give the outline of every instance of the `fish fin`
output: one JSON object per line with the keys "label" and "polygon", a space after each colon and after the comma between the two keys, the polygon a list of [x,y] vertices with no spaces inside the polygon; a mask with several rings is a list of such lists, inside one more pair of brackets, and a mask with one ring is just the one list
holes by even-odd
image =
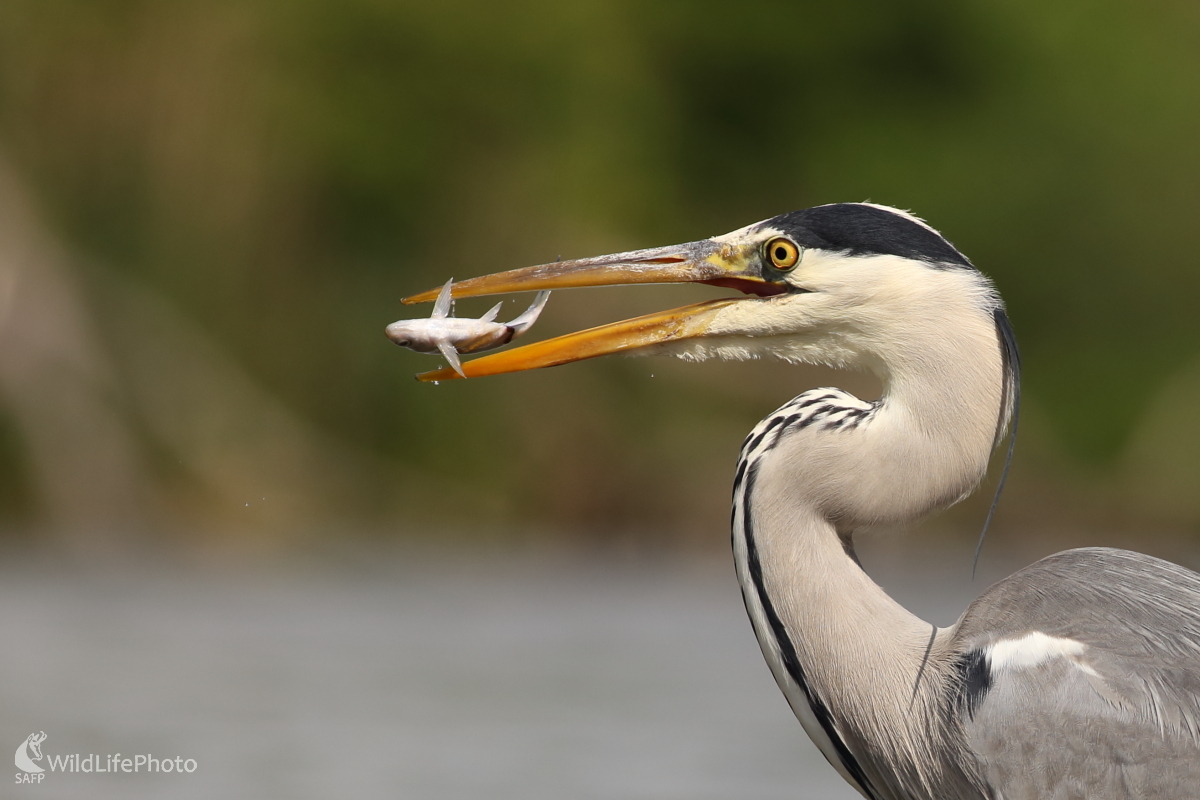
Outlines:
{"label": "fish fin", "polygon": [[435,304],[431,318],[437,319],[449,317],[453,307],[452,292],[453,277],[445,283],[439,294]]}
{"label": "fish fin", "polygon": [[446,342],[440,342],[437,348],[449,364],[461,377],[465,378],[466,376],[462,368],[458,353],[454,346]]}
{"label": "fish fin", "polygon": [[493,307],[484,315],[480,319],[481,322],[490,322],[494,320],[500,311],[503,304],[503,300]]}
{"label": "fish fin", "polygon": [[518,317],[506,324],[513,332],[513,338],[522,334],[534,324],[546,304],[551,292],[545,290],[538,292],[533,302],[527,310]]}

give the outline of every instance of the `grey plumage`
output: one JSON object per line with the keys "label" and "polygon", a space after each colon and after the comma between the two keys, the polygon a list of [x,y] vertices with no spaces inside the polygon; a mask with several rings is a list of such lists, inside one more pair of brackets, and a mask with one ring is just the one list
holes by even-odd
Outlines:
{"label": "grey plumage", "polygon": [[1034,631],[1084,645],[1077,659],[1056,658],[1026,669],[1000,670],[973,712],[963,722],[967,746],[982,766],[986,784],[1002,788],[1004,798],[1185,798],[1200,794],[1200,575],[1168,562],[1123,550],[1088,548],[1052,555],[996,584],[971,605],[956,630],[956,647],[964,651],[983,650],[998,641],[1022,637]]}
{"label": "grey plumage", "polygon": [[[763,420],[744,443],[735,478],[733,523],[735,556],[749,614],[776,679],[808,733],[847,780],[871,800],[934,798],[1183,798],[1200,794],[1200,575],[1135,552],[1098,549],[1074,550],[1046,558],[986,590],[950,629],[934,629],[897,605],[863,573],[853,552],[853,532],[872,523],[906,521],[969,494],[984,472],[987,453],[1004,427],[1014,408],[1016,358],[1006,326],[988,326],[988,312],[1001,308],[982,274],[956,263],[953,267],[963,289],[983,285],[982,307],[928,304],[917,320],[897,318],[909,352],[941,347],[945,359],[914,359],[902,376],[893,361],[884,369],[885,397],[869,404],[834,388],[807,391]],[[910,282],[933,274],[920,268],[904,274]],[[993,357],[989,370],[964,369],[964,362],[986,363]]]}
{"label": "grey plumage", "polygon": [[[845,553],[818,577],[804,569],[803,578],[834,585],[835,595],[807,594],[797,616],[808,621],[828,603],[841,615],[848,583],[870,584],[856,598],[879,600],[882,614],[869,614],[844,629],[844,642],[800,642],[809,624],[786,621],[795,592],[772,588],[763,573],[759,528],[754,525],[757,471],[791,431],[835,431],[818,423],[825,416],[838,417],[842,409],[876,408],[834,390],[816,390],[800,396],[764,421],[746,441],[735,479],[734,540],[748,608],[777,680],[814,739],[844,776],[869,798],[1184,798],[1200,792],[1200,575],[1173,564],[1129,551],[1095,548],[1061,552],[1018,572],[982,593],[953,628],[926,628],[887,599],[859,568],[848,536],[838,537]],[[865,657],[847,662],[827,651],[847,645]],[[894,712],[881,720],[862,715],[867,704]],[[797,525],[787,533],[801,537],[811,530]],[[829,661],[842,661],[846,672],[831,671]],[[894,679],[897,673],[912,676],[912,686]],[[893,680],[880,680],[880,671],[891,671]]]}
{"label": "grey plumage", "polygon": [[[1176,565],[1122,550],[1082,549],[1050,556],[984,591],[955,625],[940,630],[903,609],[864,573],[853,551],[855,532],[877,525],[909,522],[970,495],[985,474],[992,451],[1015,421],[1019,402],[1019,355],[1003,304],[990,281],[935,229],[907,212],[866,203],[823,206],[787,214],[703,241],[512,270],[455,284],[455,296],[628,283],[699,282],[739,290],[751,297],[716,300],[590,329],[465,363],[461,373],[443,370],[419,376],[434,381],[547,367],[616,352],[672,355],[689,360],[760,358],[870,370],[883,384],[882,398],[868,403],[836,388],[804,392],[759,423],[742,446],[734,481],[731,544],[747,611],[771,672],[805,730],[841,775],[870,800],[966,800],[1200,798],[1200,576]],[[433,299],[430,291],[408,301]]]}

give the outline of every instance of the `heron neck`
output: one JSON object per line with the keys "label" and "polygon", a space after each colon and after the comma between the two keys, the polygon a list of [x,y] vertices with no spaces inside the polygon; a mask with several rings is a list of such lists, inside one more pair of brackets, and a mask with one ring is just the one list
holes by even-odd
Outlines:
{"label": "heron neck", "polygon": [[[905,774],[905,780],[927,783],[935,778],[920,772],[938,726],[935,712],[947,634],[903,608],[865,574],[832,524],[812,507],[798,503],[788,481],[774,480],[771,461],[761,462],[749,480],[745,502],[747,558],[743,584],[752,618],[756,607],[749,597],[754,594],[761,602],[760,619],[755,621],[759,639],[776,678],[803,724],[814,697],[827,708],[838,709],[837,734],[876,788],[893,780],[890,775]],[[808,730],[811,737],[821,746],[820,731]],[[795,667],[787,665],[789,648]]]}
{"label": "heron neck", "polygon": [[[873,473],[878,496],[896,504],[892,512],[859,520],[866,525],[876,521],[907,522],[958,501],[974,490],[984,475],[997,437],[1007,378],[996,327],[990,316],[958,314],[952,329],[947,321],[932,316],[925,325],[913,325],[895,339],[904,345],[885,355],[878,372],[884,386],[879,410],[857,445],[864,470]],[[906,469],[886,469],[902,463]]]}
{"label": "heron neck", "polygon": [[[770,597],[785,628],[792,635],[800,662],[823,665],[811,675],[825,690],[838,695],[852,694],[855,686],[864,685],[852,679],[873,664],[890,664],[889,674],[899,681],[894,688],[907,702],[930,638],[931,626],[895,601],[865,573],[855,558],[849,542],[817,510],[797,499],[793,486],[771,474],[778,464],[766,459],[758,465],[750,502],[753,536],[766,594]],[[836,681],[849,678],[848,686],[839,686]]]}

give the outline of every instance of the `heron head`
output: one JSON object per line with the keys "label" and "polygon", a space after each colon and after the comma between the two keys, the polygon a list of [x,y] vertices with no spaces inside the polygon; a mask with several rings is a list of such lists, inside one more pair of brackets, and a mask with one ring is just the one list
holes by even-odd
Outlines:
{"label": "heron head", "polygon": [[[633,354],[665,353],[696,360],[712,357],[744,359],[768,355],[791,361],[874,367],[895,355],[881,351],[903,340],[903,319],[918,319],[936,306],[942,313],[955,304],[990,328],[991,310],[999,304],[989,282],[939,233],[911,214],[882,206],[855,203],[826,205],[784,214],[719,236],[685,244],[540,265],[465,280],[452,286],[454,298],[523,291],[643,283],[701,283],[740,291],[742,296],[712,300],[553,338],[463,363],[466,378],[546,367],[617,352]],[[449,380],[461,376],[446,368],[417,376],[422,380]],[[436,289],[404,299],[404,303],[429,302],[437,297]]]}

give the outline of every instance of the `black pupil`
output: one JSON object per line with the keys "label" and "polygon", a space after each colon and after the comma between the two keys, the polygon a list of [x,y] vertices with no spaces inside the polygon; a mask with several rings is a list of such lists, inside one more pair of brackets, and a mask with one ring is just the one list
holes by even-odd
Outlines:
{"label": "black pupil", "polygon": [[782,246],[778,246],[775,250],[775,257],[778,262],[782,262],[786,260],[788,256],[788,251]]}

